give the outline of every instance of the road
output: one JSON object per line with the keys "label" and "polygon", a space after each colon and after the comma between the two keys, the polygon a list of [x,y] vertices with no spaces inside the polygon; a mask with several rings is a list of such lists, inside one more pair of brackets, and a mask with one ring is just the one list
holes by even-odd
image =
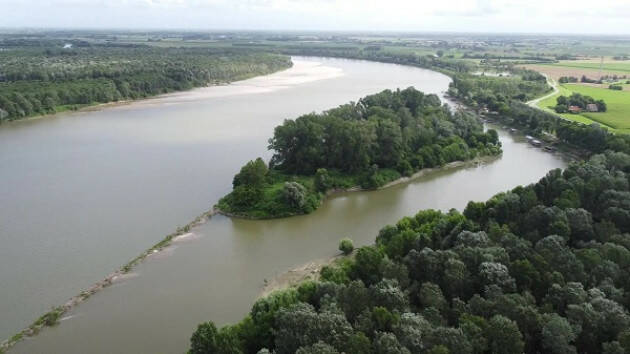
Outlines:
{"label": "road", "polygon": [[527,102],[527,104],[533,107],[538,108],[538,103],[552,96],[557,94],[559,91],[557,83],[547,75],[545,74],[541,74],[546,77],[547,81],[548,84],[552,87],[553,91],[550,93],[546,95]]}

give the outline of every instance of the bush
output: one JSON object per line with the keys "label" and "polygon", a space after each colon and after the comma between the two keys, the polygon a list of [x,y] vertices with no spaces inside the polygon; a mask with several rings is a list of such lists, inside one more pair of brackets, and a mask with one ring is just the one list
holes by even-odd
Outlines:
{"label": "bush", "polygon": [[341,240],[339,244],[339,250],[343,252],[344,255],[349,255],[354,249],[353,243],[351,239],[347,238],[345,238]]}
{"label": "bush", "polygon": [[609,89],[613,90],[622,91],[623,89],[624,88],[620,85],[609,85]]}
{"label": "bush", "polygon": [[304,186],[297,182],[285,182],[283,190],[283,194],[286,201],[291,206],[295,209],[299,210],[303,210],[306,205],[306,198],[307,192]]}

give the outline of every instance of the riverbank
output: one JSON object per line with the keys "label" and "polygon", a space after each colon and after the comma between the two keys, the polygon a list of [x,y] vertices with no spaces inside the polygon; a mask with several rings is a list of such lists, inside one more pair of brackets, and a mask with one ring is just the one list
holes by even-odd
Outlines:
{"label": "riverbank", "polygon": [[352,254],[347,256],[341,254],[325,259],[320,259],[312,261],[291,269],[283,273],[277,275],[270,279],[264,279],[264,286],[257,298],[262,298],[267,296],[273,292],[286,289],[297,285],[305,281],[318,281],[323,267],[331,265],[341,260],[352,256]]}
{"label": "riverbank", "polygon": [[[439,167],[431,168],[426,168],[416,172],[410,176],[404,176],[388,182],[377,188],[372,189],[364,188],[359,185],[346,188],[333,188],[326,191],[321,197],[319,201],[319,207],[329,199],[340,194],[358,192],[368,192],[382,190],[402,184],[407,183],[432,173],[447,171],[456,168],[466,166],[472,166],[491,162],[496,159],[500,158],[501,154],[497,155],[487,155],[468,160],[451,162]],[[236,218],[247,220],[267,220],[278,219],[295,216],[306,215],[309,213],[278,216],[262,217],[258,217],[246,214],[227,211],[223,210],[217,203],[214,207],[215,213],[223,215],[227,217]]]}

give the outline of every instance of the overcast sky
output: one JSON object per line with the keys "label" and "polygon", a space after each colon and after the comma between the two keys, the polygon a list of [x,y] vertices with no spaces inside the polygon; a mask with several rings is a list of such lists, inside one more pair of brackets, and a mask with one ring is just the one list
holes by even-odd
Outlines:
{"label": "overcast sky", "polygon": [[630,0],[388,0],[0,0],[0,27],[21,27],[159,29],[256,29],[279,30],[341,30],[491,32],[630,34]]}

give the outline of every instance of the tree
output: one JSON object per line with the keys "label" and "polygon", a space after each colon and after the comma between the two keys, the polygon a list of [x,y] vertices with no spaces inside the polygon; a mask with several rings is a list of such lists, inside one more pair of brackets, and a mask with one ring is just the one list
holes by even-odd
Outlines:
{"label": "tree", "polygon": [[368,290],[360,279],[352,281],[340,291],[337,297],[338,304],[345,314],[347,319],[353,323],[358,316],[358,315],[370,306],[371,300]]}
{"label": "tree", "polygon": [[197,329],[193,334],[191,338],[191,344],[190,353],[194,354],[217,353],[217,346],[216,339],[218,332],[216,326],[211,322],[207,322],[199,325]]}
{"label": "tree", "polygon": [[301,347],[294,354],[338,354],[339,352],[333,347],[321,341],[319,341],[311,346]]}
{"label": "tree", "polygon": [[368,354],[372,353],[371,343],[368,337],[362,332],[357,332],[351,335],[347,343],[345,352],[348,354]]}
{"label": "tree", "polygon": [[331,181],[330,178],[328,171],[324,168],[320,168],[316,170],[315,178],[315,182],[314,180],[316,190],[319,192],[325,192],[332,187]]}
{"label": "tree", "polygon": [[402,346],[394,334],[385,332],[379,332],[376,336],[374,343],[374,354],[411,354],[408,349]]}
{"label": "tree", "polygon": [[419,292],[419,296],[420,304],[424,307],[433,307],[439,310],[445,310],[447,303],[445,299],[439,286],[438,285],[428,282],[422,284]]}
{"label": "tree", "polygon": [[235,188],[242,185],[245,186],[250,186],[256,188],[261,187],[265,182],[265,178],[268,172],[268,168],[262,158],[258,158],[253,161],[249,161],[246,165],[242,167],[239,173],[234,176],[233,183],[233,187]]}
{"label": "tree", "polygon": [[489,320],[487,336],[491,353],[496,354],[519,354],[523,353],[524,345],[521,334],[515,322],[501,315],[495,315]]}
{"label": "tree", "polygon": [[329,344],[336,349],[343,348],[346,344],[352,333],[352,328],[343,315],[326,311],[318,314],[310,304],[298,303],[291,307],[279,310],[276,321],[277,330],[275,334],[276,351],[280,354],[289,353],[294,353],[300,347],[313,345],[319,341],[322,341]]}
{"label": "tree", "polygon": [[294,290],[283,291],[275,292],[268,296],[260,299],[255,302],[250,313],[256,332],[255,340],[258,341],[253,346],[260,348],[274,348],[273,335],[273,327],[276,315],[281,309],[286,308],[298,302],[298,293]]}
{"label": "tree", "polygon": [[363,247],[358,249],[355,257],[355,261],[352,266],[351,270],[351,274],[354,279],[360,279],[367,285],[371,285],[377,283],[381,278],[380,267],[383,257],[383,255],[377,250],[371,247]]}
{"label": "tree", "polygon": [[339,244],[339,249],[344,255],[348,255],[351,254],[354,249],[353,243],[351,239],[347,238],[345,238],[341,240]]}
{"label": "tree", "polygon": [[556,314],[550,314],[545,316],[545,324],[542,330],[542,342],[543,346],[549,353],[558,354],[569,354],[576,353],[576,348],[570,344],[577,336],[570,324],[566,319]]}
{"label": "tree", "polygon": [[216,327],[212,322],[205,322],[207,323],[200,324],[191,338],[191,345],[190,354],[205,354],[209,353],[224,354],[242,354],[241,344],[236,332],[232,327],[225,327],[218,331]]}
{"label": "tree", "polygon": [[504,265],[500,263],[492,262],[485,262],[480,265],[479,271],[479,275],[481,279],[482,284],[486,286],[495,285],[501,289],[507,292],[514,291],[515,287],[515,281],[509,274],[508,268]]}

